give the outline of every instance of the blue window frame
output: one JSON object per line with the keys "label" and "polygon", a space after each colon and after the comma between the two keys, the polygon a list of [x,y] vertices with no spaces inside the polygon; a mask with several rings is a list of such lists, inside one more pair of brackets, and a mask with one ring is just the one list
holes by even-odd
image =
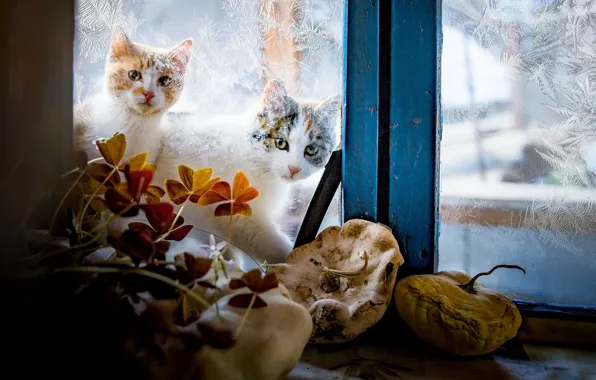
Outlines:
{"label": "blue window frame", "polygon": [[437,267],[438,211],[438,158],[440,115],[439,63],[441,40],[440,1],[430,0],[413,2],[395,1],[347,1],[345,36],[345,96],[343,126],[343,169],[344,219],[360,218],[384,223],[390,226],[398,240],[406,261],[404,268],[407,273],[433,273]]}
{"label": "blue window frame", "polygon": [[[384,223],[391,227],[400,245],[406,263],[401,274],[434,273],[438,267],[439,205],[439,149],[441,137],[440,62],[442,41],[440,0],[403,1],[399,0],[374,0],[346,1],[345,10],[343,135],[342,144],[343,157],[333,163],[341,162],[344,220],[359,218]],[[518,305],[524,315],[529,316],[596,320],[596,310],[587,308],[518,301]],[[324,180],[318,192],[326,193]]]}

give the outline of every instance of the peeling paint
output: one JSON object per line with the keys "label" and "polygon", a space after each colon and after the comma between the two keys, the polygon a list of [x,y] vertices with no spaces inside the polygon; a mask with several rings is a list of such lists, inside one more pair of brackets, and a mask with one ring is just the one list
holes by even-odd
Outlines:
{"label": "peeling paint", "polygon": [[409,122],[410,127],[411,126],[419,126],[421,124],[422,120],[420,117],[417,117],[413,119]]}

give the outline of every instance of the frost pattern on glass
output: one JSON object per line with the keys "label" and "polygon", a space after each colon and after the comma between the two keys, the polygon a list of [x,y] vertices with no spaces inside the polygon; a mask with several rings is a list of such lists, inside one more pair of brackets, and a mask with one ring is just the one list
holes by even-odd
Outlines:
{"label": "frost pattern on glass", "polygon": [[[286,83],[294,96],[303,96],[316,99],[323,99],[341,92],[342,37],[343,23],[343,0],[333,0],[322,2],[314,0],[202,0],[198,2],[190,0],[158,0],[144,1],[122,0],[78,0],[76,13],[77,23],[75,46],[75,70],[85,81],[76,83],[76,89],[83,97],[100,90],[102,72],[111,32],[115,27],[121,27],[134,41],[165,48],[186,38],[193,37],[195,44],[191,68],[188,72],[184,95],[175,109],[206,114],[234,112],[253,101],[260,93],[266,78],[280,77],[287,82],[291,79],[296,83]],[[267,55],[267,46],[274,52]]]}
{"label": "frost pattern on glass", "polygon": [[441,202],[440,269],[460,269],[478,273],[500,263],[520,264],[529,270],[526,277],[504,271],[485,279],[485,283],[498,288],[518,298],[558,303],[596,306],[596,293],[582,291],[582,284],[592,282],[596,272],[596,195],[596,21],[596,1],[544,0],[444,0],[443,5],[442,97],[444,126],[441,146]]}
{"label": "frost pattern on glass", "polygon": [[[120,27],[132,41],[158,47],[171,47],[188,37],[194,40],[191,60],[188,66],[183,94],[169,112],[198,114],[207,118],[244,113],[259,99],[265,83],[271,79],[282,77],[291,96],[321,101],[341,92],[343,21],[343,0],[318,1],[314,0],[128,0],[77,0],[75,44],[74,103],[80,103],[92,95],[102,91],[104,67],[112,31]],[[287,225],[282,228],[292,237],[296,236],[301,220],[296,216],[303,215],[322,172],[296,186],[294,201],[288,207]],[[335,225],[339,223],[339,194],[330,213]]]}

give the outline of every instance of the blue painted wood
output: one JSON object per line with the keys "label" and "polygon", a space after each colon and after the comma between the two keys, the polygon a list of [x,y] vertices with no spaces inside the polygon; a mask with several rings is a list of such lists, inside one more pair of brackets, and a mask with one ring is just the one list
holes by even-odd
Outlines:
{"label": "blue painted wood", "polygon": [[379,1],[371,0],[345,1],[344,62],[344,96],[342,125],[343,177],[344,220],[359,218],[376,221],[377,215],[378,134],[378,74],[379,34]]}
{"label": "blue painted wood", "polygon": [[390,153],[389,184],[389,224],[398,240],[404,256],[406,273],[433,273],[437,267],[438,223],[438,151],[440,127],[440,89],[439,85],[441,36],[440,0],[392,0],[391,35],[391,91],[389,124]]}
{"label": "blue painted wood", "polygon": [[547,303],[528,302],[526,301],[514,300],[523,317],[536,318],[543,318],[567,320],[596,322],[596,308],[578,306],[574,305],[559,305]]}

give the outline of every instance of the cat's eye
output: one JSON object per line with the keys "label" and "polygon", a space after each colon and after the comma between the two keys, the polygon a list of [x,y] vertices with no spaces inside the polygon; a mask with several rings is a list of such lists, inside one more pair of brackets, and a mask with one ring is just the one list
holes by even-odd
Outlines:
{"label": "cat's eye", "polygon": [[276,139],[275,140],[275,144],[278,149],[283,150],[288,150],[288,144],[286,140],[282,138],[278,138]]}
{"label": "cat's eye", "polygon": [[128,72],[128,76],[130,80],[134,81],[138,81],[142,79],[142,75],[140,71],[136,70],[131,70]]}
{"label": "cat's eye", "polygon": [[163,76],[159,77],[157,82],[159,86],[166,87],[167,87],[171,84],[172,80],[171,77],[167,76]]}
{"label": "cat's eye", "polygon": [[305,147],[304,154],[309,157],[311,157],[315,156],[318,150],[317,146],[309,145]]}

